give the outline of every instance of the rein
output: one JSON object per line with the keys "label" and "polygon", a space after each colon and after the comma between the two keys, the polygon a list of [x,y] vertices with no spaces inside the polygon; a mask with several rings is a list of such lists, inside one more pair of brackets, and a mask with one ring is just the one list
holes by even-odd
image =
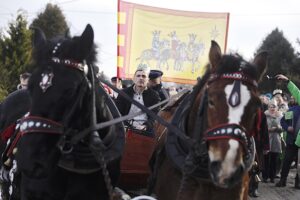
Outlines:
{"label": "rein", "polygon": [[[148,108],[141,104],[139,104],[143,107],[142,111],[141,111],[123,116],[120,117],[109,121],[99,123],[94,126],[84,130],[77,134],[71,140],[71,144],[75,144],[79,141],[85,137],[92,131],[102,129],[121,122],[134,118],[134,117],[144,113],[148,113],[148,110],[152,112],[154,112],[152,110],[170,101],[170,99],[175,99],[188,92],[190,91],[186,89],[181,91],[175,95],[156,104],[151,106]],[[180,129],[176,129],[180,131],[181,132],[176,132],[179,136],[182,134],[184,135]],[[166,121],[167,125],[166,127],[170,126],[176,128],[175,126],[170,124]],[[156,115],[155,116],[155,120],[159,119],[163,120],[162,118]],[[117,92],[121,91],[117,88],[111,88]],[[129,97],[131,102],[136,101]],[[106,81],[105,83],[109,86],[114,86],[112,85],[108,85]],[[101,83],[104,80],[100,79]],[[126,93],[124,94],[128,96]],[[120,95],[122,95],[121,92]]]}
{"label": "rein", "polygon": [[[21,136],[27,134],[36,132],[40,133],[55,134],[62,135],[57,144],[58,148],[60,149],[63,154],[71,153],[73,149],[73,145],[68,142],[66,138],[69,136],[72,137],[69,133],[75,131],[67,128],[65,131],[66,127],[69,123],[78,105],[87,88],[81,85],[79,92],[79,96],[71,106],[70,110],[66,114],[63,119],[63,123],[59,123],[49,119],[41,117],[35,116],[27,116],[22,119],[20,123],[20,131],[17,136],[7,153],[11,154],[13,150]],[[94,76],[94,71],[92,66],[87,66],[85,62],[81,63],[76,62],[69,59],[60,59],[55,57],[50,60],[57,64],[61,64],[65,66],[73,68],[82,72],[84,72],[84,79],[86,81],[92,92],[92,99],[90,104],[92,112],[91,118],[91,122],[90,126],[94,127],[97,122],[96,105],[95,83]],[[96,131],[96,129],[89,133],[89,147],[96,161],[99,163],[109,195],[109,199],[113,200],[113,188],[107,167],[104,154],[103,152],[106,147],[104,145],[99,135]],[[52,86],[52,79],[54,75],[52,72],[42,73],[42,80],[40,83],[40,87],[45,94],[48,88]],[[88,69],[90,69],[90,81],[87,77],[88,73]],[[64,148],[68,148],[67,150]]]}
{"label": "rein", "polygon": [[[105,148],[105,146],[102,141],[100,137],[100,136],[96,130],[94,130],[94,131],[90,133],[89,146],[90,149],[94,155],[95,158],[100,165],[101,167],[103,176],[105,181],[106,187],[108,191],[109,197],[110,200],[113,200],[114,189],[113,188],[107,167],[107,164],[104,156],[103,151]],[[91,76],[92,101],[91,105],[92,113],[91,118],[91,122],[90,126],[94,128],[97,123],[96,102],[95,86],[94,71],[92,66],[90,66]]]}
{"label": "rein", "polygon": [[[181,139],[188,140],[190,139],[185,135],[183,131],[178,128],[174,125],[169,123],[159,116],[154,113],[151,109],[146,107],[137,101],[128,96],[126,93],[121,90],[120,90],[113,85],[107,81],[101,78],[99,78],[100,82],[101,82],[109,86],[110,87],[120,95],[121,95],[128,101],[135,105],[139,108],[145,113],[149,115],[150,117],[154,119],[159,123],[166,127],[173,132],[178,135]],[[72,141],[73,142],[77,143],[76,142],[82,139],[91,131],[98,130],[97,127],[92,127],[88,129],[86,129],[76,135]],[[189,91],[187,90],[183,90],[182,94],[183,94]],[[100,125],[101,123],[96,125],[97,126],[99,125],[100,129],[104,125]],[[159,104],[153,105],[155,106],[159,106],[161,102]],[[151,107],[152,109],[156,107]]]}

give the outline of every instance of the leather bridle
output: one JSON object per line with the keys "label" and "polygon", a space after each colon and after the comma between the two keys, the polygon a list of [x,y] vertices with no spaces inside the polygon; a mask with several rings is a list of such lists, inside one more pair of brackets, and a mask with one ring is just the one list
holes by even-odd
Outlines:
{"label": "leather bridle", "polygon": [[[255,154],[255,145],[254,140],[252,136],[254,136],[254,131],[249,132],[242,126],[238,124],[230,124],[226,123],[224,124],[220,124],[213,127],[207,130],[204,134],[204,140],[208,141],[222,139],[234,139],[240,142],[243,146],[246,153],[244,160],[245,165],[246,169],[250,169],[254,160]],[[221,79],[234,80],[233,88],[229,97],[228,104],[233,107],[240,105],[241,94],[240,90],[240,85],[243,83],[250,85],[257,91],[257,82],[242,72],[233,72],[235,73],[212,74],[208,81],[208,89],[210,84]],[[256,123],[255,125],[254,130],[256,127]],[[256,122],[259,123],[261,122]]]}
{"label": "leather bridle", "polygon": [[[72,60],[66,59],[60,59],[54,56],[50,61],[56,64],[60,64],[80,71],[84,73],[84,77],[79,89],[79,94],[81,97],[77,98],[63,119],[63,122],[57,122],[53,120],[38,116],[33,116],[28,113],[22,118],[17,122],[16,129],[18,131],[16,136],[13,140],[7,152],[8,157],[11,155],[13,150],[16,146],[20,138],[25,135],[31,133],[38,133],[60,135],[64,136],[60,140],[58,144],[59,149],[64,153],[70,153],[73,147],[69,148],[66,150],[64,146],[67,142],[63,142],[67,133],[74,131],[68,128],[69,121],[78,106],[80,99],[84,96],[84,90],[82,85],[85,80],[89,86],[90,82],[86,76],[88,71],[88,66],[84,63],[79,63]],[[47,86],[41,85],[42,81],[41,80],[40,86],[44,93],[52,84],[50,78],[48,81],[44,81],[45,84],[49,84]]]}
{"label": "leather bridle", "polygon": [[[81,63],[68,59],[60,59],[56,57],[53,57],[50,62],[68,67],[74,69],[78,70],[83,73],[83,80],[79,86],[78,96],[65,115],[62,122],[58,122],[42,117],[38,116],[34,116],[30,114],[22,118],[20,122],[20,133],[22,136],[29,133],[38,133],[53,134],[57,134],[64,135],[71,132],[70,128],[68,126],[70,122],[71,117],[73,116],[75,111],[78,107],[81,100],[85,94],[86,89],[83,85],[84,83],[90,87],[91,82],[87,77],[88,67],[85,63]],[[50,85],[46,88],[51,87],[51,83],[47,83]],[[61,150],[65,147],[59,147]],[[43,93],[47,91],[43,89]],[[40,85],[42,88],[41,82]],[[93,91],[93,88],[90,89]]]}

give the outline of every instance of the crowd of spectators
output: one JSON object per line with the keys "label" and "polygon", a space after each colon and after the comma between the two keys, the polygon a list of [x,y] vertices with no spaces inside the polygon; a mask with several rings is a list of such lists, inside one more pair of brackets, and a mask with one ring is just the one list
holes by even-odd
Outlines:
{"label": "crowd of spectators", "polygon": [[[261,172],[262,181],[265,183],[275,183],[275,179],[279,178],[275,185],[277,187],[285,187],[286,185],[289,172],[292,167],[298,168],[295,178],[294,186],[296,189],[300,189],[299,176],[299,159],[300,155],[299,146],[296,141],[300,140],[300,136],[297,140],[297,135],[300,135],[300,92],[296,85],[285,76],[280,74],[275,77],[277,81],[282,83],[282,87],[286,87],[290,92],[285,94],[281,89],[275,89],[272,93],[262,94],[260,97],[263,111],[267,119],[267,127],[265,134],[269,136],[269,150],[264,151]],[[250,196],[255,197],[259,196],[257,190],[252,190],[249,194]]]}

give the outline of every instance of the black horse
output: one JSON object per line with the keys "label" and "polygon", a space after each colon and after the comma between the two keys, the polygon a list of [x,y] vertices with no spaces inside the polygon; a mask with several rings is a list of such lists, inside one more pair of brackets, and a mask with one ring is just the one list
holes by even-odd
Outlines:
{"label": "black horse", "polygon": [[[120,162],[124,144],[124,129],[121,123],[96,131],[94,124],[107,121],[120,116],[112,101],[98,82],[94,73],[94,63],[96,59],[96,52],[94,42],[94,34],[91,26],[87,25],[81,36],[77,36],[72,38],[58,37],[48,40],[44,36],[43,32],[38,29],[35,30],[33,41],[34,49],[33,54],[35,69],[29,81],[28,90],[31,104],[29,115],[21,119],[17,126],[19,130],[15,134],[10,145],[4,153],[7,159],[13,154],[16,158],[18,171],[21,175],[21,200],[55,200],[108,199],[112,199],[112,188],[117,182],[120,172]],[[13,111],[14,107],[9,109]]]}
{"label": "black horse", "polygon": [[[31,101],[28,90],[22,89],[21,90],[17,90],[8,95],[4,101],[0,105],[0,131],[1,135],[0,144],[0,152],[3,153],[7,145],[7,141],[14,132],[16,124],[16,120],[19,119],[26,114],[29,110],[31,106]],[[20,199],[20,194],[18,185],[20,181],[20,176],[16,175],[13,181],[8,180],[9,176],[8,177],[9,171],[12,171],[11,167],[6,167],[0,162],[1,167],[0,174],[2,180],[1,184],[1,194],[0,199],[6,200],[8,199],[12,200],[16,200]],[[13,189],[11,195],[9,194],[9,190],[10,186]],[[2,160],[3,162],[8,158]],[[2,179],[8,179],[5,181]],[[5,157],[7,156],[2,156]]]}

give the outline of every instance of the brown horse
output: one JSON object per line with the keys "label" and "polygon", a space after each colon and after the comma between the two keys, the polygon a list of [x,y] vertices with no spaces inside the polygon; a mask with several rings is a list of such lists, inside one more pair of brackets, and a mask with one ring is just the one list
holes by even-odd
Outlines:
{"label": "brown horse", "polygon": [[183,134],[168,131],[160,125],[155,126],[158,137],[158,144],[152,158],[152,172],[149,187],[149,192],[154,192],[159,200],[187,200],[202,199],[206,200],[223,199],[233,200],[240,199],[247,199],[249,178],[248,172],[253,162],[255,147],[253,137],[257,130],[258,124],[257,115],[260,104],[257,87],[257,82],[263,75],[267,66],[267,52],[262,52],[256,56],[253,63],[247,62],[237,55],[222,55],[220,47],[216,42],[212,41],[209,56],[210,66],[203,77],[189,94],[179,103],[160,112],[160,116],[182,130]]}

